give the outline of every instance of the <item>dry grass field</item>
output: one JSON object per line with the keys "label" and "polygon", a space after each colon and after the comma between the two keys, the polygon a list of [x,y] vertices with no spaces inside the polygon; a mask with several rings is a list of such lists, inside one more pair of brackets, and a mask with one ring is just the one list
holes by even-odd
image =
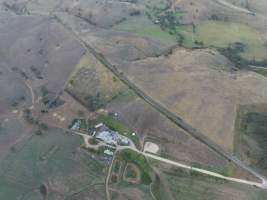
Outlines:
{"label": "dry grass field", "polygon": [[0,78],[1,104],[0,108],[1,124],[1,156],[9,152],[13,145],[31,136],[31,131],[33,127],[23,121],[23,111],[27,108],[34,108],[35,105],[40,103],[42,95],[42,88],[46,88],[53,97],[61,91],[64,87],[65,82],[83,53],[83,49],[79,43],[68,35],[63,29],[53,22],[49,17],[37,16],[25,16],[21,17],[17,15],[4,15],[0,19],[0,35],[1,39],[0,44],[1,59],[0,64],[0,69],[1,73]]}
{"label": "dry grass field", "polygon": [[[150,52],[157,48],[147,42],[145,47],[143,42],[136,40],[134,44],[130,38],[135,38],[135,36],[119,33],[119,35],[112,32],[99,30],[90,34],[80,34],[84,39],[105,56],[139,87],[148,94],[168,108],[183,118],[194,127],[198,129],[229,152],[233,151],[234,145],[234,125],[236,114],[236,107],[240,104],[254,104],[266,102],[266,92],[264,86],[266,82],[265,78],[253,72],[245,71],[235,71],[235,64],[231,62],[216,51],[207,49],[190,51],[182,48],[175,50],[173,54],[168,57],[149,58],[156,55],[150,54],[147,58],[139,52]],[[240,55],[249,60],[254,59],[261,60],[266,57],[266,48],[264,45],[266,39],[264,36],[265,31],[255,22],[247,24],[242,21],[244,15],[248,15],[229,7],[220,5],[214,1],[204,0],[192,3],[189,1],[178,1],[176,5],[180,10],[186,11],[182,18],[184,22],[189,24],[192,19],[196,19],[196,32],[193,37],[199,41],[203,41],[205,46],[225,47],[234,42],[245,42],[248,48],[245,52]],[[116,26],[114,30],[129,32],[127,21]],[[223,22],[223,20],[215,21],[207,21],[215,12],[220,19],[227,15],[228,19]],[[198,12],[198,16],[191,16],[193,12]],[[142,21],[140,16],[140,20],[134,19],[138,27],[138,21]],[[245,16],[252,21],[253,16]],[[140,37],[144,33],[136,32]],[[130,49],[130,45],[134,46],[135,50]],[[257,15],[255,18],[262,17]]]}
{"label": "dry grass field", "polygon": [[[265,0],[200,0],[196,1],[180,0],[173,1],[161,0],[34,0],[0,0],[0,190],[0,199],[43,199],[44,189],[48,189],[50,200],[68,199],[95,200],[105,199],[105,176],[112,157],[103,157],[80,149],[81,140],[65,131],[74,119],[81,118],[93,121],[111,119],[130,133],[135,132],[141,150],[145,142],[149,141],[159,145],[159,156],[184,163],[209,169],[230,176],[252,180],[257,180],[252,175],[223,158],[208,147],[177,126],[138,96],[99,61],[105,57],[121,76],[125,76],[143,92],[199,131],[227,152],[236,154],[246,163],[266,174],[265,143],[267,88],[266,70],[267,62],[267,17]],[[166,199],[174,200],[179,196],[182,200],[193,199],[205,200],[210,199],[260,200],[266,199],[266,193],[255,188],[220,181],[165,166],[151,161],[142,163],[134,162],[124,163],[125,159],[121,159],[121,182],[111,184],[110,191],[112,199]],[[143,184],[142,172],[149,172],[151,176],[150,184]],[[98,59],[87,51],[85,42],[101,55]]]}
{"label": "dry grass field", "polygon": [[[137,96],[130,90],[118,79],[114,82],[114,78],[111,72],[106,69],[101,63],[95,63],[95,58],[89,54],[83,57],[74,72],[73,76],[77,80],[82,80],[83,74],[79,73],[80,66],[86,66],[93,71],[97,71],[99,73],[93,75],[93,79],[87,80],[88,85],[80,87],[75,84],[71,86],[67,87],[67,91],[73,91],[70,93],[75,95],[76,100],[81,101],[83,104],[84,94],[92,92],[101,94],[99,99],[107,103],[98,108],[98,113],[116,113],[116,118],[118,119],[126,125],[137,134],[142,147],[145,141],[153,141],[159,145],[161,155],[168,158],[190,164],[198,163],[205,167],[211,166],[213,170],[220,172],[229,171],[233,176],[240,177],[246,177],[250,179],[254,179],[249,174],[234,165],[215,153],[169,121],[167,118],[160,114],[154,109]],[[68,115],[62,108],[61,112],[64,117]],[[229,140],[233,141],[233,134],[229,135]],[[89,115],[91,119],[95,119],[95,114]],[[105,88],[101,87],[104,82],[102,81],[106,81]],[[114,96],[107,101],[106,96]],[[119,92],[116,88],[120,88]],[[71,77],[70,82],[73,82]]]}
{"label": "dry grass field", "polygon": [[3,17],[1,20],[1,30],[0,34],[1,40],[0,48],[3,65],[7,66],[9,70],[18,75],[23,80],[28,82],[37,96],[42,96],[40,90],[45,87],[52,95],[59,93],[63,89],[66,82],[74,67],[78,62],[84,51],[81,45],[74,39],[52,19],[48,17],[34,16],[28,16],[20,17],[14,16],[12,17]]}
{"label": "dry grass field", "polygon": [[[209,50],[199,50],[194,52],[183,49],[177,49],[174,54],[167,58],[148,59],[141,61],[133,62],[127,65],[120,66],[120,69],[134,82],[148,94],[159,101],[164,105],[198,129],[229,151],[232,151],[233,147],[234,124],[236,113],[236,106],[240,104],[263,103],[267,101],[267,95],[265,86],[267,81],[264,77],[253,72],[244,71],[240,72],[235,72],[231,71],[232,65],[223,57]],[[220,66],[229,67],[229,70],[222,70]]]}

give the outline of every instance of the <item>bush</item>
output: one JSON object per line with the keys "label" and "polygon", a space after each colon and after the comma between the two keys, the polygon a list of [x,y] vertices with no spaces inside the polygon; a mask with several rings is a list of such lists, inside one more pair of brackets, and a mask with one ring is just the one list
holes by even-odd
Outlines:
{"label": "bush", "polygon": [[89,96],[85,97],[86,103],[90,111],[93,112],[105,106],[105,104],[103,100],[101,98],[99,93],[96,94],[98,95],[93,96],[95,95],[87,95]]}
{"label": "bush", "polygon": [[257,166],[264,169],[267,169],[267,156],[266,158],[267,150],[267,145],[266,147],[267,141],[267,136],[266,132],[267,128],[267,113],[248,112],[245,116],[244,115],[241,121],[241,129],[242,133],[246,134],[249,138],[254,140],[258,145],[260,149],[260,152],[254,152],[253,153],[253,148],[250,149],[252,152],[248,152],[248,154],[252,153],[254,155],[258,155],[254,158]]}
{"label": "bush", "polygon": [[43,130],[47,130],[48,129],[48,125],[44,123],[40,123],[39,126],[40,129]]}
{"label": "bush", "polygon": [[210,18],[210,20],[218,21],[221,20],[216,14],[212,14]]}
{"label": "bush", "polygon": [[40,135],[39,136],[43,134],[43,132],[39,129],[38,128],[35,132],[36,135]]}
{"label": "bush", "polygon": [[205,44],[201,41],[195,40],[194,43],[199,46],[203,47],[204,45]]}
{"label": "bush", "polygon": [[23,116],[24,120],[28,122],[30,124],[31,124],[35,125],[39,123],[36,119],[33,118],[32,114],[30,109],[25,109],[23,112]]}
{"label": "bush", "polygon": [[138,10],[132,12],[131,11],[130,16],[137,16],[141,14],[142,13]]}
{"label": "bush", "polygon": [[89,138],[89,143],[92,145],[97,145],[99,143],[96,138],[91,138],[90,140]]}
{"label": "bush", "polygon": [[256,61],[255,59],[251,60],[247,60],[241,57],[240,54],[240,53],[244,52],[245,48],[246,48],[245,44],[244,44],[240,42],[235,42],[237,43],[232,43],[226,48],[218,48],[218,51],[226,57],[238,67],[238,68],[243,69],[249,69],[249,65],[253,65],[257,66],[266,67],[267,70],[267,59],[265,59],[261,61]]}
{"label": "bush", "polygon": [[141,179],[143,184],[148,185],[152,182],[152,180],[150,174],[151,170],[152,170],[148,163],[147,164],[146,158],[142,155],[132,150],[122,150],[119,155],[120,159],[121,159],[127,162],[133,163],[138,166],[141,171]]}

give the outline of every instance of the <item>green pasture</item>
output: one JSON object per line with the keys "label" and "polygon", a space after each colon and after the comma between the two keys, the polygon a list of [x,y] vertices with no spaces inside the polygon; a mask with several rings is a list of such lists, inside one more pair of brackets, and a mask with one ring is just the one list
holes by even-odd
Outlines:
{"label": "green pasture", "polygon": [[113,27],[113,30],[122,32],[126,32],[133,33],[139,36],[148,38],[153,39],[162,43],[162,44],[169,45],[174,45],[176,42],[176,37],[175,35],[171,35],[167,32],[162,30],[159,26],[150,21],[146,16],[143,15],[139,16],[132,17],[121,23]]}

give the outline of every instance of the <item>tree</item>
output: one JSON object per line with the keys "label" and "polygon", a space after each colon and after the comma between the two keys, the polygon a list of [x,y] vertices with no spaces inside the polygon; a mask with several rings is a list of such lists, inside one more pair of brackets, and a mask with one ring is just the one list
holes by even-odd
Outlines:
{"label": "tree", "polygon": [[40,123],[39,126],[40,129],[43,130],[47,130],[48,129],[48,125],[44,123]]}
{"label": "tree", "polygon": [[104,106],[104,103],[102,99],[101,98],[100,93],[96,93],[98,94],[94,96],[95,95],[88,95],[85,99],[87,102],[88,107],[91,112],[93,112]]}
{"label": "tree", "polygon": [[35,134],[39,136],[43,134],[42,130],[38,129],[35,131]]}

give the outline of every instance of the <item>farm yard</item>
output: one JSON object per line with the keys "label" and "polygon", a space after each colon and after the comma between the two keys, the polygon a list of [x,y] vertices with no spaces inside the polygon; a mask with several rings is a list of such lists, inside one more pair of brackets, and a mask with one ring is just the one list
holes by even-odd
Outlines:
{"label": "farm yard", "polygon": [[[144,145],[143,141],[147,138],[157,141],[161,146],[162,151],[161,152],[162,156],[187,163],[193,163],[198,162],[205,166],[211,165],[215,171],[222,171],[221,167],[224,168],[231,166],[234,176],[242,176],[253,179],[251,175],[231,164],[226,160],[212,151],[191,137],[185,132],[173,124],[163,116],[158,114],[156,111],[138,97],[119,80],[114,81],[114,78],[110,72],[104,68],[102,64],[96,65],[92,64],[95,58],[91,55],[87,55],[86,58],[87,61],[85,65],[84,58],[82,60],[83,66],[90,66],[91,70],[98,66],[98,74],[90,81],[86,80],[87,86],[82,86],[78,87],[74,83],[73,78],[69,79],[74,85],[67,87],[67,91],[71,89],[71,94],[78,94],[74,97],[83,103],[84,94],[90,92],[99,93],[102,98],[109,96],[105,94],[112,94],[115,88],[124,88],[115,98],[111,98],[106,104],[100,107],[96,113],[89,118],[90,124],[97,124],[102,122],[114,130],[126,135],[133,140],[137,147]],[[78,73],[74,74],[75,79],[81,81],[84,74]],[[101,87],[104,81],[105,79],[105,87]],[[133,138],[132,134],[133,132],[137,133]],[[106,77],[102,81],[102,77]],[[80,64],[79,64],[77,69],[79,69]],[[162,135],[164,132],[164,138]]]}
{"label": "farm yard", "polygon": [[[34,200],[38,199],[61,200],[100,200],[104,199],[122,200],[127,199],[134,200],[189,199],[204,200],[209,199],[262,200],[267,198],[267,191],[251,186],[230,182],[172,166],[147,157],[145,153],[164,159],[243,180],[260,182],[266,174],[266,147],[267,57],[267,28],[266,2],[262,0],[253,1],[227,0],[200,0],[196,1],[180,0],[63,0],[32,1],[28,0],[0,0],[0,199],[9,199]],[[91,136],[96,133],[96,126],[101,123],[115,136],[132,141],[137,151],[126,150],[116,151],[114,146],[103,146],[105,135],[96,139]],[[87,146],[99,146],[98,150],[86,149]],[[198,138],[191,132],[200,133]],[[231,155],[236,159],[232,159],[224,155]],[[78,121],[79,128],[73,128]]]}
{"label": "farm yard", "polygon": [[[226,138],[225,144],[218,144],[228,151],[232,151],[234,143],[233,132],[234,132],[235,106],[245,103],[263,103],[266,99],[256,85],[265,85],[265,79],[260,75],[250,72],[250,76],[246,76],[246,72],[241,71],[235,72],[237,66],[214,50],[208,50],[205,46],[196,50],[189,50],[179,47],[167,58],[163,56],[157,58],[155,53],[153,53],[155,47],[148,49],[146,45],[141,44],[140,40],[134,43],[129,34],[122,34],[118,36],[105,30],[99,34],[94,32],[90,35],[81,34],[82,38],[109,59],[109,61],[121,71],[127,77],[149,95],[158,100],[170,110],[177,111],[176,113],[186,119],[186,121],[195,126],[210,137],[215,142],[219,141],[223,142],[220,137]],[[253,51],[254,46],[258,51],[261,47],[256,46],[264,44],[258,41],[258,36],[262,36],[260,32],[254,29],[236,22],[231,23],[213,20],[207,20],[196,24],[195,30],[195,37],[199,42],[203,40],[216,41],[216,44],[207,43],[207,47],[213,46],[217,48],[226,48],[233,43],[245,41],[253,45],[249,48],[244,48]],[[218,86],[216,92],[212,92],[212,98],[204,100],[208,94],[204,93],[210,91],[209,86],[213,80],[222,80],[220,81],[215,81]],[[210,31],[207,29],[216,30],[224,30],[228,34],[221,34],[213,33],[217,38],[209,40],[204,38],[209,36],[204,33]],[[118,30],[123,31],[123,26],[126,33],[132,30],[127,30],[127,20],[113,27]],[[203,87],[199,83],[200,80],[193,78],[198,74],[203,74]],[[187,99],[184,95],[193,89],[196,92],[193,98],[191,95]],[[213,120],[212,127],[207,127],[205,122],[201,119]],[[133,58],[132,50],[128,50],[134,47],[140,55]],[[187,60],[177,66],[176,63],[186,56]],[[192,24],[190,28],[181,28],[188,35],[188,31],[192,31]],[[146,60],[142,52],[147,52],[150,54]],[[196,87],[201,86],[197,90],[191,80],[196,80]],[[252,93],[259,98],[249,99]],[[207,105],[212,105],[211,110],[207,112]],[[258,82],[255,86],[250,85],[254,80]],[[187,73],[191,78],[182,78]],[[204,68],[195,65],[200,63]],[[192,71],[194,69],[199,69],[200,72]],[[225,101],[220,97],[226,96]],[[186,13],[183,13],[181,17],[185,17]],[[246,50],[239,55],[246,54]],[[260,50],[263,55],[265,50]],[[243,33],[238,35],[239,30]],[[199,112],[200,116],[194,115]],[[142,18],[142,16],[137,16],[136,18]],[[198,48],[202,44],[197,44]],[[148,75],[153,73],[153,77]],[[247,81],[247,85],[242,85]],[[230,35],[235,37],[228,38]],[[180,27],[186,27],[184,24]],[[182,57],[178,55],[182,53]],[[211,137],[209,133],[213,133]],[[178,27],[177,31],[181,30]],[[207,80],[206,76],[210,77]]]}

